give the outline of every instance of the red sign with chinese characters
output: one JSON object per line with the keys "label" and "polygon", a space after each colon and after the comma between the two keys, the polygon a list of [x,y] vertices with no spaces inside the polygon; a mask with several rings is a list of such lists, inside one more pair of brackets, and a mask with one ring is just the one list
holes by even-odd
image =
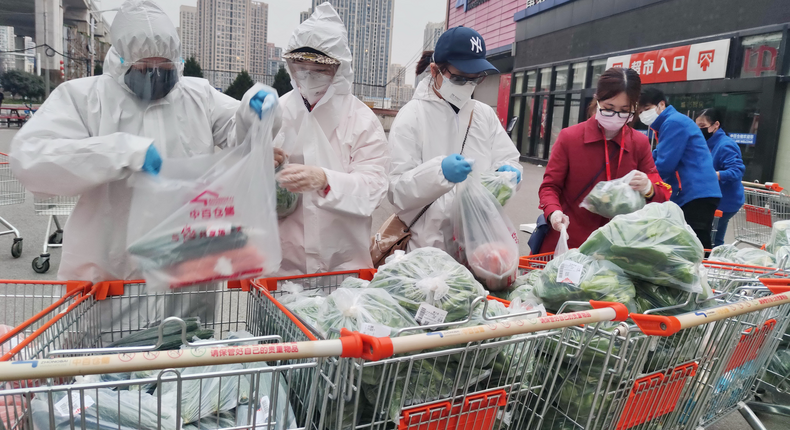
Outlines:
{"label": "red sign with chinese characters", "polygon": [[503,127],[507,127],[509,103],[510,102],[511,84],[511,74],[502,74],[500,76],[497,106],[497,115]]}
{"label": "red sign with chinese characters", "polygon": [[716,41],[619,56],[609,58],[607,62],[607,68],[616,67],[630,68],[639,73],[643,84],[712,79],[723,79],[726,75],[726,68],[729,51],[730,39]]}

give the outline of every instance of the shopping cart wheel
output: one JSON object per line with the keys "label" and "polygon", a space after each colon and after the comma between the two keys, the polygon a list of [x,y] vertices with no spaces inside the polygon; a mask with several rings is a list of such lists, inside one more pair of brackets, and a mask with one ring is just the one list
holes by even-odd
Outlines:
{"label": "shopping cart wheel", "polygon": [[63,235],[63,231],[59,228],[56,232],[52,233],[49,237],[48,243],[51,244],[62,244]]}
{"label": "shopping cart wheel", "polygon": [[43,259],[40,257],[36,257],[32,262],[32,266],[33,270],[37,273],[45,273],[49,270],[50,266],[49,258]]}
{"label": "shopping cart wheel", "polygon": [[21,257],[23,246],[22,238],[14,238],[14,241],[11,248],[11,253],[12,257],[17,258]]}

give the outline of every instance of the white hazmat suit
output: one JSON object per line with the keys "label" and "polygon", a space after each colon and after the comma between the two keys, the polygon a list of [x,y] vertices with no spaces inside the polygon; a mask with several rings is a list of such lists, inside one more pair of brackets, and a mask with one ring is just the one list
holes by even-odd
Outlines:
{"label": "white hazmat suit", "polygon": [[281,130],[275,138],[275,146],[285,149],[291,163],[323,167],[330,190],[325,196],[323,190],[303,193],[296,211],[279,222],[283,256],[280,274],[289,275],[368,268],[372,267],[369,249],[372,215],[385,196],[390,158],[385,133],[374,113],[351,93],[353,74],[351,66],[352,57],[348,45],[345,25],[330,4],[325,3],[316,7],[312,16],[297,28],[289,41],[286,52],[305,47],[315,49],[341,62],[328,90],[310,112],[307,107],[289,69],[294,89],[279,100],[283,117]]}
{"label": "white hazmat suit", "polygon": [[451,213],[455,196],[455,184],[445,179],[440,162],[447,156],[460,153],[472,110],[474,114],[465,147],[462,156],[474,159],[473,172],[469,175],[495,171],[505,164],[523,170],[519,162],[519,153],[497,118],[493,109],[482,102],[471,100],[464,104],[457,114],[447,102],[436,95],[432,88],[434,79],[428,77],[420,82],[411,101],[400,110],[390,130],[389,139],[393,156],[388,197],[401,220],[407,224],[412,222],[424,206],[434,202],[413,227],[408,251],[426,246],[446,250],[452,238]]}

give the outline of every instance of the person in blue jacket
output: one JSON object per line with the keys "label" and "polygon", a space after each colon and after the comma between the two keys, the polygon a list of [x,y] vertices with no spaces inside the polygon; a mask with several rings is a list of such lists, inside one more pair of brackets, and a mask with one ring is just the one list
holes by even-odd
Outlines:
{"label": "person in blue jacket", "polygon": [[719,246],[724,244],[725,236],[729,220],[736,214],[744,203],[744,189],[741,181],[745,172],[745,166],[742,159],[741,150],[737,143],[727,135],[721,127],[721,114],[713,108],[709,108],[702,111],[696,119],[696,123],[706,140],[713,159],[713,164],[717,174],[722,197],[718,209],[723,213],[718,222],[717,231],[713,240],[713,246]]}
{"label": "person in blue jacket", "polygon": [[664,181],[672,187],[672,194],[670,200],[680,206],[683,211],[686,222],[694,231],[705,249],[710,249],[712,244],[711,233],[713,220],[722,195],[719,186],[718,179],[711,154],[701,130],[692,119],[678,112],[673,106],[669,105],[663,92],[655,88],[647,88],[642,91],[639,102],[640,121],[652,129],[659,143],[653,153],[657,170]]}

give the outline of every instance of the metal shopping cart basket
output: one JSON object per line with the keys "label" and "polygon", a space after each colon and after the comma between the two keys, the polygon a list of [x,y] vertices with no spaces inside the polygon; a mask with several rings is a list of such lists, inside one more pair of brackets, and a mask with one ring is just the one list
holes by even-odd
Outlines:
{"label": "metal shopping cart basket", "polygon": [[770,238],[773,222],[790,219],[790,195],[784,193],[783,188],[776,184],[760,184],[744,182],[745,204],[733,218],[734,232],[736,243],[742,242],[759,247],[767,243]]}
{"label": "metal shopping cart basket", "polygon": [[[48,196],[34,196],[34,207],[36,215],[48,216],[48,220],[42,254],[32,260],[32,268],[38,273],[46,273],[50,267],[50,259],[49,248],[57,248],[62,247],[63,235],[63,229],[57,216],[66,216],[70,215],[80,197]],[[54,224],[56,230],[51,233],[51,228]]]}
{"label": "metal shopping cart basket", "polygon": [[[25,190],[21,183],[13,176],[9,163],[9,159],[8,155],[4,153],[0,153],[0,206],[20,204],[24,203],[25,199]],[[23,240],[18,230],[11,224],[0,216],[0,224],[9,230],[0,231],[0,236],[12,234],[14,237],[11,249],[11,254],[15,259],[21,256],[23,245]]]}
{"label": "metal shopping cart basket", "polygon": [[[567,327],[527,335],[462,344],[451,348],[422,350],[418,353],[398,355],[376,361],[342,358],[329,359],[322,364],[316,384],[319,397],[310,429],[387,429],[396,428],[400,430],[536,428],[543,419],[542,408],[549,396],[550,384],[570,341],[586,341],[599,325],[593,324],[579,334]],[[268,290],[263,313],[273,321],[267,327],[278,330],[285,341],[322,338],[319,331],[278,301],[287,293],[283,287],[287,283],[295,283],[308,292],[332,293],[347,277],[372,278],[373,272],[369,270],[294,277],[262,279],[255,282]],[[472,306],[487,302],[481,296]],[[400,334],[410,334],[410,329],[402,329]],[[574,326],[572,319],[565,325]],[[496,327],[496,320],[488,326]],[[565,316],[553,316],[559,320]]]}
{"label": "metal shopping cart basket", "polygon": [[[6,429],[77,428],[105,428],[128,429],[158,428],[169,429],[183,428],[286,429],[301,428],[313,405],[310,398],[301,398],[291,393],[300,383],[299,378],[317,368],[321,360],[314,359],[295,364],[283,364],[278,362],[220,365],[71,378],[54,378],[36,383],[32,381],[16,381],[5,385],[0,392],[0,417],[6,417]],[[140,281],[118,282],[94,284],[80,301],[26,339],[33,346],[23,355],[18,345],[3,361],[17,361],[28,364],[37,359],[57,358],[63,361],[78,360],[84,365],[101,366],[107,353],[116,354],[120,361],[130,360],[137,355],[146,360],[166,354],[170,357],[207,354],[208,346],[234,344],[240,356],[249,349],[278,348],[279,336],[264,336],[262,296],[260,287],[235,283],[228,287],[221,285],[178,289],[162,294],[146,294],[145,285]],[[190,342],[182,331],[183,319],[163,318],[174,311],[199,307],[197,314],[203,328],[212,331],[215,338],[226,340],[192,345],[189,349],[157,350],[164,340],[161,333],[176,338],[177,343]],[[121,349],[106,349],[115,341],[140,332],[147,326],[159,326],[159,340],[147,338]],[[308,386],[298,392],[311,396],[312,389]]]}

